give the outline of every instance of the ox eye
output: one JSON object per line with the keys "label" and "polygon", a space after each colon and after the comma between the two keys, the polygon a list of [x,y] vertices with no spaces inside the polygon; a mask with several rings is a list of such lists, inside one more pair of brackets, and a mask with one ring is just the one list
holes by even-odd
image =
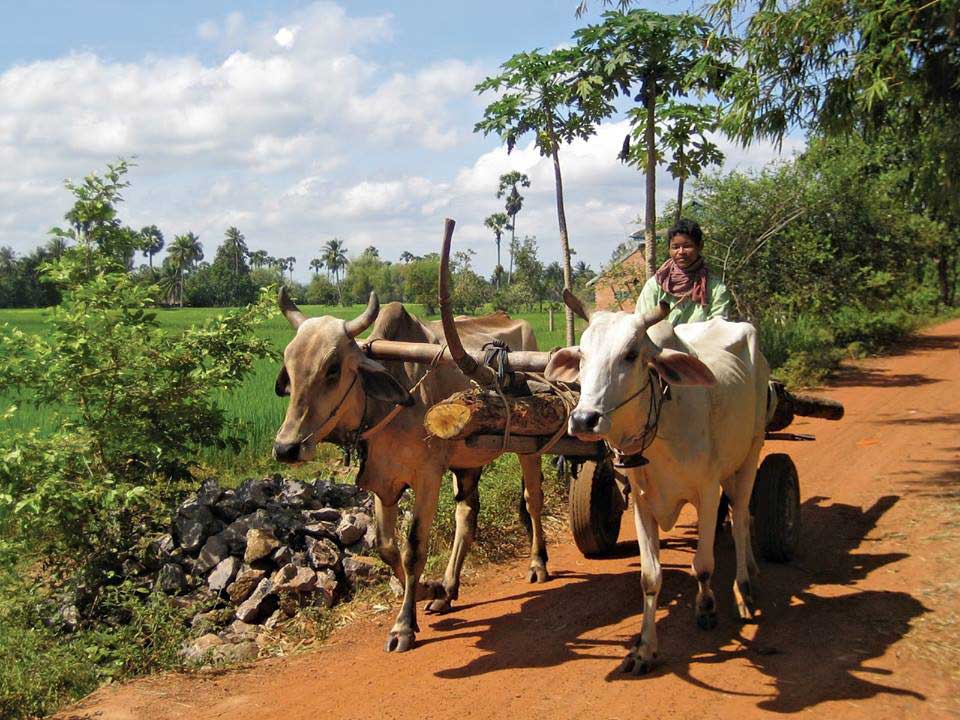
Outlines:
{"label": "ox eye", "polygon": [[624,361],[628,363],[632,363],[636,361],[639,356],[639,352],[635,349],[631,349],[625,353],[624,358],[623,356]]}
{"label": "ox eye", "polygon": [[329,367],[326,372],[326,376],[328,379],[332,379],[336,378],[339,374],[340,370],[340,364],[337,362],[333,362]]}

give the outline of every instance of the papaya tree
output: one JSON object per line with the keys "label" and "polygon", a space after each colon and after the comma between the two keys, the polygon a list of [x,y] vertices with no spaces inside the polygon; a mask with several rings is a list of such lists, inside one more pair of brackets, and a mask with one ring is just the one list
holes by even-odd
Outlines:
{"label": "papaya tree", "polygon": [[[536,50],[516,54],[502,65],[500,74],[487,78],[474,88],[479,93],[492,92],[498,95],[485,109],[483,119],[476,124],[474,130],[486,134],[496,133],[506,144],[508,153],[512,151],[519,139],[530,132],[541,156],[551,158],[553,164],[557,212],[562,258],[564,288],[572,289],[573,283],[569,237],[565,211],[560,156],[560,147],[577,139],[587,139],[595,133],[598,120],[613,111],[601,94],[587,91],[577,92],[576,87],[581,65],[579,52],[573,48],[562,48],[549,52]],[[571,311],[566,309],[566,341],[568,345],[574,344],[574,319]]]}
{"label": "papaya tree", "polygon": [[605,12],[601,23],[581,28],[574,34],[582,64],[582,75],[577,85],[578,93],[601,94],[609,106],[621,94],[640,104],[628,111],[632,126],[631,135],[641,140],[641,147],[631,149],[628,136],[620,158],[642,167],[645,175],[645,201],[644,224],[647,275],[657,270],[655,239],[656,211],[656,169],[666,156],[656,136],[662,122],[673,121],[661,138],[674,155],[673,171],[679,180],[698,173],[702,163],[715,158],[720,150],[708,146],[705,156],[698,148],[692,153],[692,136],[699,135],[701,149],[706,140],[704,133],[712,128],[713,105],[707,102],[696,104],[691,100],[719,91],[731,70],[729,56],[737,43],[733,38],[717,36],[704,18],[691,14],[668,15],[643,9],[636,9],[625,12]]}

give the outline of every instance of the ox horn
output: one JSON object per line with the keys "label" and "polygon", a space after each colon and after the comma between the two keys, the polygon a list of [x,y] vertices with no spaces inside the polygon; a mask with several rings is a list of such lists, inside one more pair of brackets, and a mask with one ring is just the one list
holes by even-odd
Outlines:
{"label": "ox horn", "polygon": [[296,330],[303,323],[306,318],[289,296],[285,286],[281,286],[278,295],[278,304],[281,311],[292,327]]}
{"label": "ox horn", "polygon": [[641,316],[641,320],[644,324],[648,328],[666,319],[670,311],[670,305],[665,301],[661,300],[655,308],[645,313]]}
{"label": "ox horn", "polygon": [[359,316],[351,320],[345,321],[345,331],[349,337],[354,338],[363,333],[366,329],[370,327],[377,317],[379,312],[379,300],[375,290],[370,293],[367,307]]}
{"label": "ox horn", "polygon": [[469,354],[465,350],[460,339],[453,316],[449,292],[449,258],[455,221],[447,217],[444,226],[444,234],[440,261],[438,303],[440,308],[441,320],[445,338],[450,354],[460,370],[468,377],[480,379],[489,379],[484,371],[487,368],[479,363]]}
{"label": "ox horn", "polygon": [[574,313],[585,321],[589,322],[590,316],[580,299],[568,289],[565,287],[562,294],[564,302]]}

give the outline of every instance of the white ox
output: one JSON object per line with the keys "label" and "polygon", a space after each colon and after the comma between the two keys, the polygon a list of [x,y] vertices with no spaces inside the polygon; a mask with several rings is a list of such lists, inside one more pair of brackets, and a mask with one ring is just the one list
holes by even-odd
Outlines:
{"label": "white ox", "polygon": [[[705,630],[717,626],[716,605],[710,582],[714,571],[714,540],[721,490],[731,499],[737,568],[734,592],[740,617],[748,621],[755,614],[750,574],[757,572],[750,541],[749,503],[768,416],[767,386],[770,369],[759,348],[754,326],[717,319],[673,327],[664,321],[666,306],[642,316],[621,312],[597,312],[591,315],[579,347],[556,352],[547,371],[548,377],[569,381],[579,378],[581,397],[569,421],[569,432],[583,439],[603,439],[626,456],[642,452],[649,464],[625,470],[632,492],[641,560],[644,606],[641,636],[621,666],[623,672],[648,673],[657,658],[655,615],[662,574],[659,559],[659,529],[670,530],[687,502],[697,507],[699,539],[692,566],[699,584],[696,606],[696,623]],[[579,302],[570,295],[568,304],[587,318]],[[664,384],[669,384],[669,397],[657,406]]]}

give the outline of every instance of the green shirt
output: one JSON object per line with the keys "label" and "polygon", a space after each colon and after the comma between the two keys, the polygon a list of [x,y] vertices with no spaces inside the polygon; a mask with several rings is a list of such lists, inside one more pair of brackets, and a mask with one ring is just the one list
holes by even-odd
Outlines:
{"label": "green shirt", "polygon": [[647,280],[639,296],[635,310],[637,314],[644,313],[654,309],[661,300],[668,302],[672,309],[668,316],[669,322],[674,326],[684,323],[705,321],[717,317],[726,319],[729,315],[730,303],[730,295],[724,284],[716,277],[708,274],[707,293],[708,306],[702,306],[688,297],[677,306],[678,298],[662,289],[653,276]]}

